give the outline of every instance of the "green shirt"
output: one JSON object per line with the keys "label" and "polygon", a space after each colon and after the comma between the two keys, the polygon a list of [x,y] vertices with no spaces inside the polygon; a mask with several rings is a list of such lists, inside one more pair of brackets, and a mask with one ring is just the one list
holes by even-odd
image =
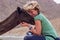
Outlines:
{"label": "green shirt", "polygon": [[[56,31],[55,30],[49,20],[41,13],[33,18],[35,19],[33,20],[40,20],[42,25],[42,34],[44,35],[51,35],[55,37],[57,37]],[[46,36],[45,36],[46,40],[54,40],[52,37]]]}

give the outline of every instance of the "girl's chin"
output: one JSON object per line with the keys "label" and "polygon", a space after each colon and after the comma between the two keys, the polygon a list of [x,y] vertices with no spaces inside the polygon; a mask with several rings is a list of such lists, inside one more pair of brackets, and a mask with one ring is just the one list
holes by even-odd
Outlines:
{"label": "girl's chin", "polygon": [[33,15],[34,18],[36,15]]}

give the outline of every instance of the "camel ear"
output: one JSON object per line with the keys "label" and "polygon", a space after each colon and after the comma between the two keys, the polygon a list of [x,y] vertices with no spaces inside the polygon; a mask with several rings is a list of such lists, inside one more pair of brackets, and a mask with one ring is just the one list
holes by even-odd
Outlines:
{"label": "camel ear", "polygon": [[19,14],[23,13],[27,13],[26,12],[23,8],[17,7],[17,10]]}
{"label": "camel ear", "polygon": [[17,6],[17,10],[20,10],[22,8],[18,7]]}
{"label": "camel ear", "polygon": [[20,7],[17,7],[17,10],[19,14],[23,11],[22,10]]}

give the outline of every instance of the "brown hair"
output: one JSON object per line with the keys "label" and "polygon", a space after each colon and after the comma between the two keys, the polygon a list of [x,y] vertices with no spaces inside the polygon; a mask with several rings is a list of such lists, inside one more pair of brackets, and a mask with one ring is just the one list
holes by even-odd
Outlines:
{"label": "brown hair", "polygon": [[40,11],[39,9],[35,7],[34,10],[38,10],[37,11],[39,15]]}

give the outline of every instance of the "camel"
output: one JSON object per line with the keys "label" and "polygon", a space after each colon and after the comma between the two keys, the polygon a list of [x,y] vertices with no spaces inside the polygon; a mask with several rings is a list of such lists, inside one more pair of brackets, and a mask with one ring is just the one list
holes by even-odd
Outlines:
{"label": "camel", "polygon": [[34,18],[27,13],[23,8],[17,7],[17,8],[9,17],[4,20],[5,21],[0,22],[0,35],[1,35],[7,32],[12,29],[18,25],[22,22],[26,22],[33,25],[35,24],[34,19]]}

